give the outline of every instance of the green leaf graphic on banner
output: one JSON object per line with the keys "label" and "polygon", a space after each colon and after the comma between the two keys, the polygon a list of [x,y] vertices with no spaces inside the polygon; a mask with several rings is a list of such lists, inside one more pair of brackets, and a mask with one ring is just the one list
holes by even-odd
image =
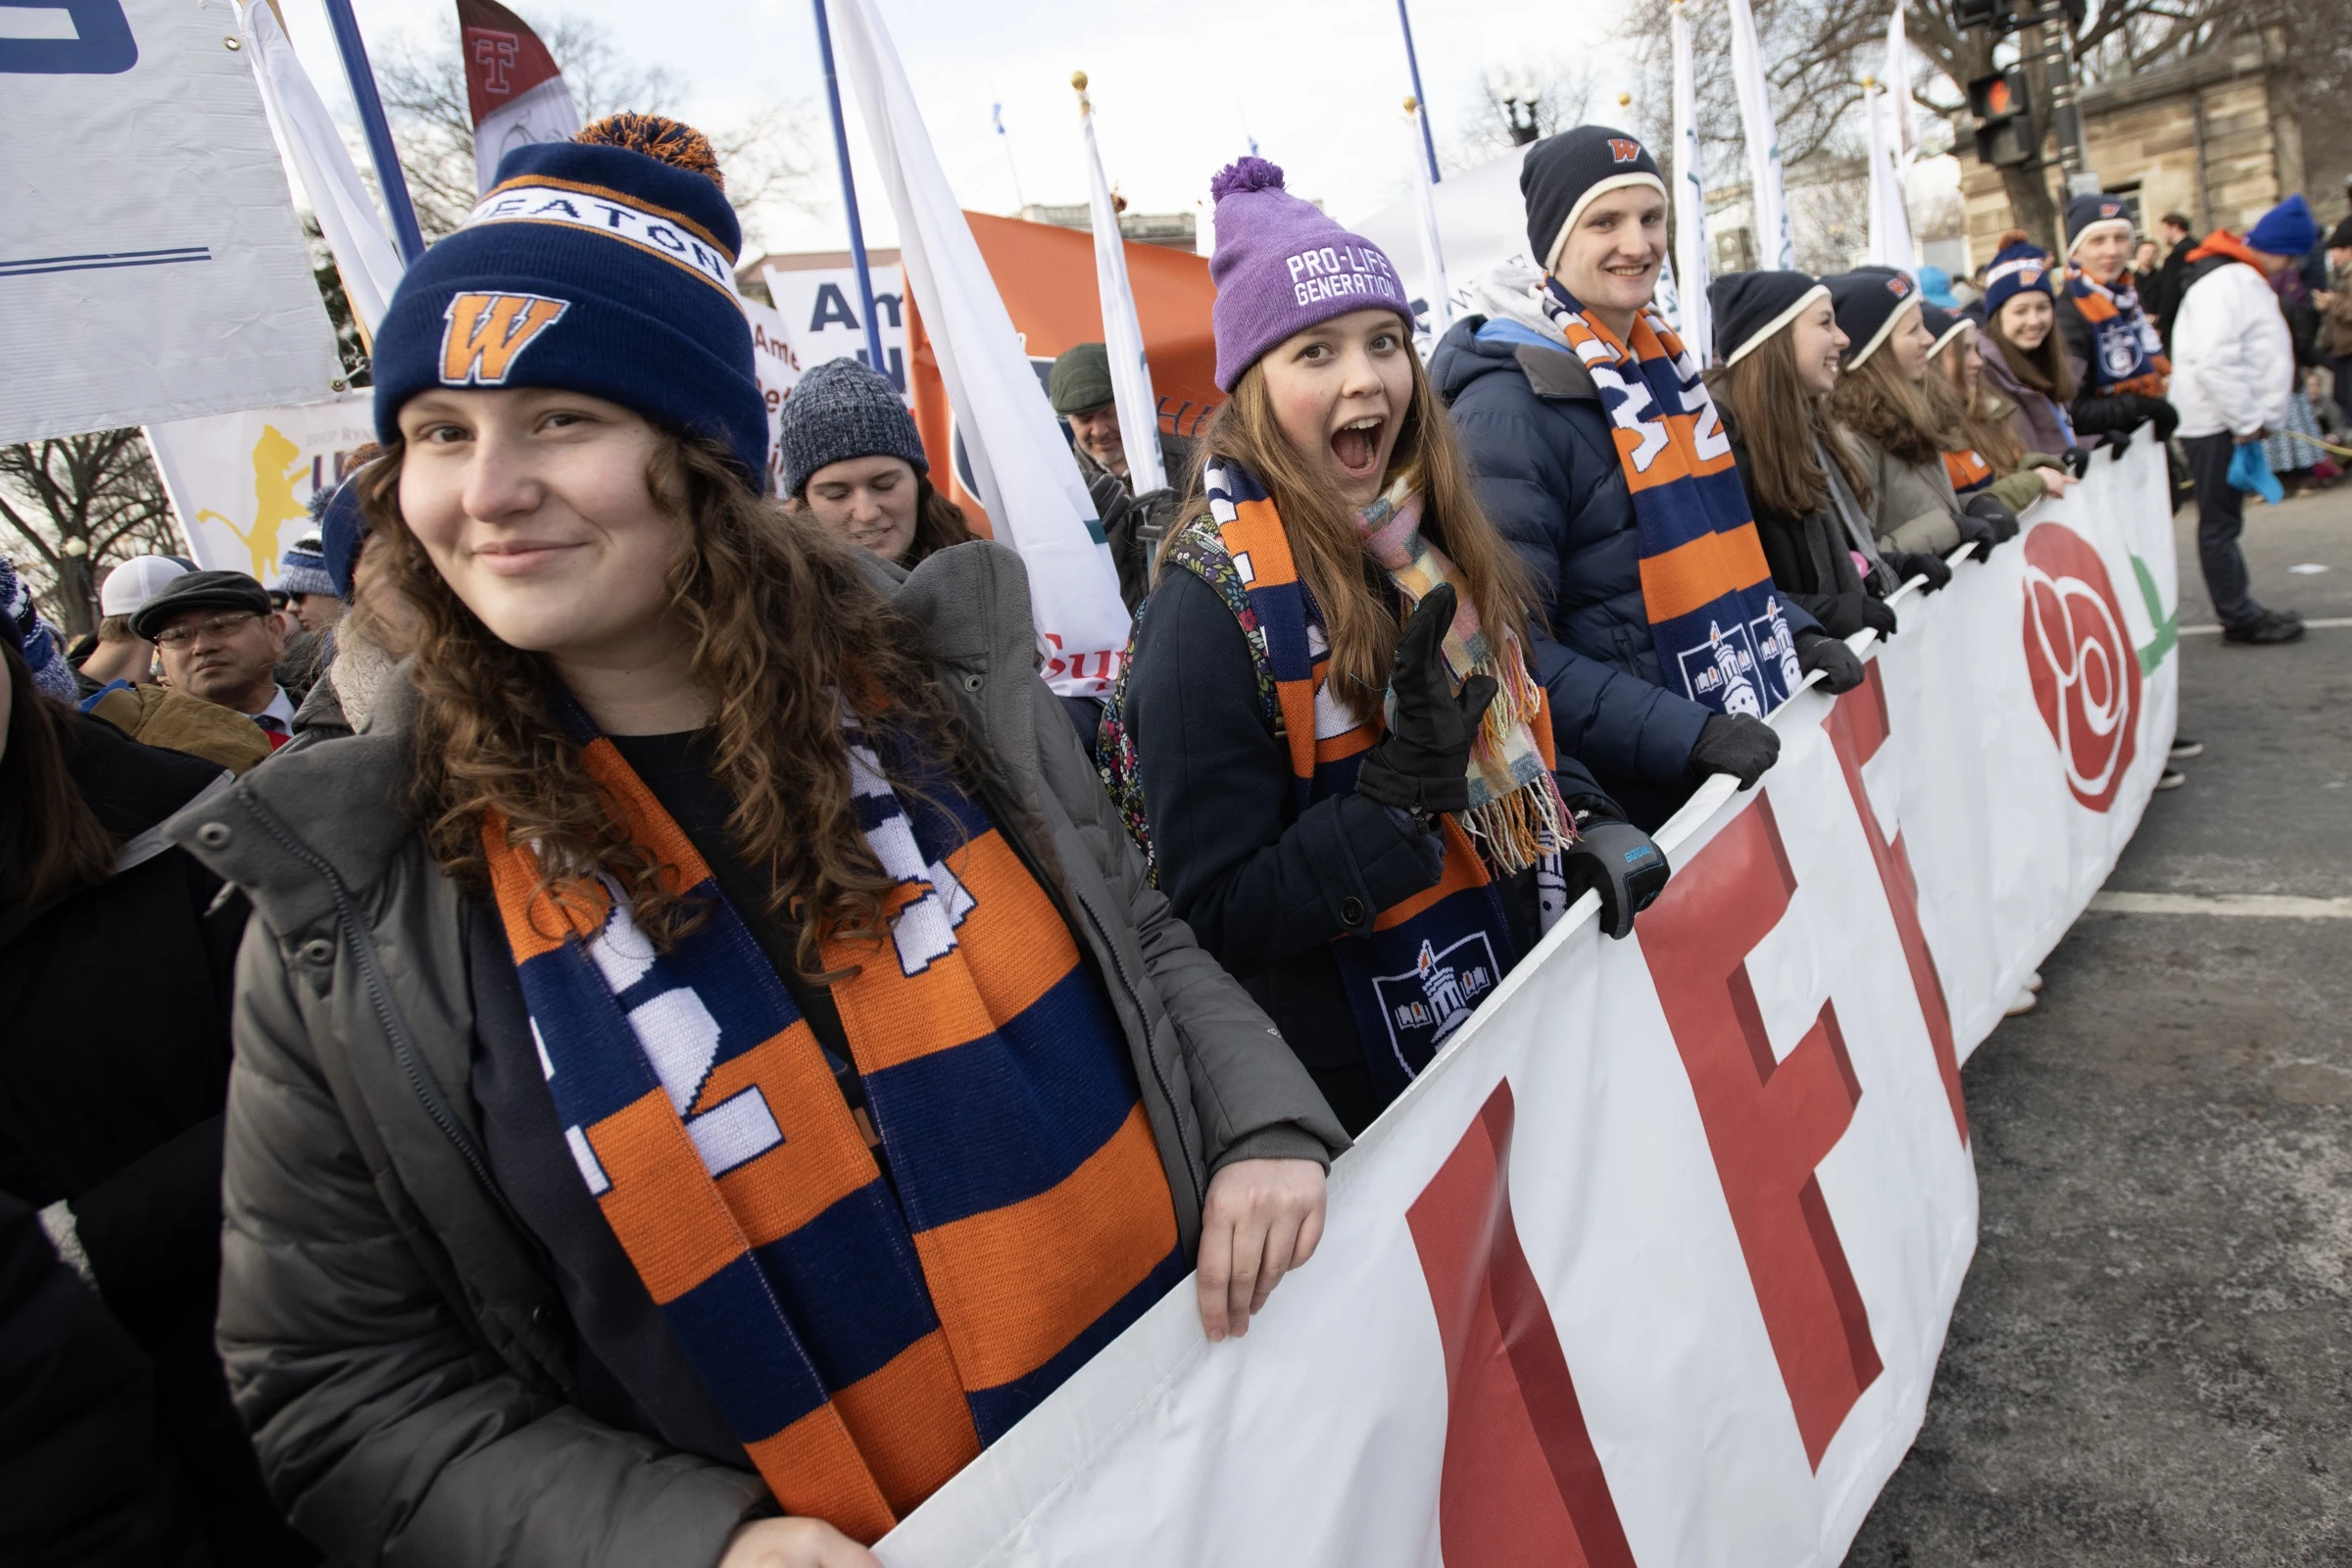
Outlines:
{"label": "green leaf graphic on banner", "polygon": [[2166,616],[2152,573],[2141,557],[2133,553],[2131,559],[2136,580],[2155,634],[2149,644],[2136,650],[2143,675],[2152,673],[2177,645],[2179,630],[2178,610]]}

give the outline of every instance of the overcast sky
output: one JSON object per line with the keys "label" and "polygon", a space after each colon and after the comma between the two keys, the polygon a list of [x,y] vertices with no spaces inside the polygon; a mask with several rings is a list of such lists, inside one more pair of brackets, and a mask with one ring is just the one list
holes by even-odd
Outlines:
{"label": "overcast sky", "polygon": [[[1137,211],[1191,211],[1218,167],[1247,151],[1250,136],[1288,172],[1290,187],[1348,220],[1404,194],[1409,146],[1400,109],[1409,84],[1395,0],[877,0],[961,204],[976,211],[1012,212],[1019,194],[1034,203],[1082,203],[1086,194],[1070,72],[1089,73],[1107,173]],[[777,97],[808,105],[824,213],[761,215],[769,249],[835,249],[846,245],[809,0],[509,0],[524,20],[543,25],[564,13],[596,21],[628,57],[667,68],[689,84],[685,115],[717,121]],[[1594,108],[1609,112],[1632,72],[1609,61],[1609,44],[1626,0],[1419,0],[1414,19],[1423,78],[1442,144],[1473,110],[1481,73],[1529,61],[1571,61],[1595,73]],[[280,0],[299,52],[335,112],[348,116],[350,103],[318,0]],[[379,50],[403,33],[428,37],[454,10],[449,0],[353,0],[364,34]],[[855,104],[849,126],[869,244],[892,244],[896,229],[879,183],[869,176]],[[991,130],[991,105],[1003,103],[1006,138]]]}

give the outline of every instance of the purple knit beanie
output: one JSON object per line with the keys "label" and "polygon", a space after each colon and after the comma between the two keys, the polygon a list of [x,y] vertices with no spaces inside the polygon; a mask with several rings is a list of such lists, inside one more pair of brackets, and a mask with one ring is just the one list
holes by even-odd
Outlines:
{"label": "purple knit beanie", "polygon": [[1273,347],[1297,332],[1359,309],[1392,308],[1412,330],[1412,313],[1397,271],[1377,245],[1343,228],[1314,206],[1286,192],[1282,170],[1263,159],[1248,156],[1225,168],[1211,182],[1216,243],[1209,270],[1217,291],[1211,317],[1217,348],[1216,382],[1229,394],[1249,368]]}

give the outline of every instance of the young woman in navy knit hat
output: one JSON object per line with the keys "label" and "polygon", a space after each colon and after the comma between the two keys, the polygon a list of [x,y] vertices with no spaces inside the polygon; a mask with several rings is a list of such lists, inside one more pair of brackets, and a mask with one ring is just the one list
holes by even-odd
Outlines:
{"label": "young woman in navy knit hat", "polygon": [[379,455],[355,479],[383,581],[414,612],[414,654],[358,733],[289,755],[173,826],[179,840],[254,898],[226,1139],[220,1343],[267,1473],[297,1526],[339,1561],[873,1568],[874,1542],[1197,1266],[1199,1314],[1212,1340],[1239,1333],[1321,1232],[1324,1165],[1347,1139],[1263,1014],[1169,915],[1034,663],[1021,561],[989,542],[941,551],[905,577],[763,494],[767,425],[733,278],[738,232],[706,143],[674,122],[616,116],[568,142],[516,149],[467,222],[407,271],[374,344]]}
{"label": "young woman in navy knit hat", "polygon": [[1544,688],[1529,664],[1527,601],[1516,562],[1480,508],[1464,462],[1411,345],[1411,310],[1388,257],[1285,190],[1277,168],[1250,157],[1214,180],[1217,381],[1230,395],[1205,431],[1202,490],[1163,546],[1156,585],[1141,612],[1126,679],[1105,716],[1105,762],[1177,912],[1265,1006],[1351,1130],[1393,1100],[1586,884],[1601,888],[1606,927],[1621,937],[1665,877],[1665,860],[1571,758],[1555,759]]}

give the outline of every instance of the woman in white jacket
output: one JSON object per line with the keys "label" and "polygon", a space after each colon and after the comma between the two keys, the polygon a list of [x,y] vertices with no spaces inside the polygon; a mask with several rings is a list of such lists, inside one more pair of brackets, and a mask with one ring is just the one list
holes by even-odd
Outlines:
{"label": "woman in white jacket", "polygon": [[2171,399],[2180,414],[2179,435],[2185,449],[2199,507],[2198,549],[2205,581],[2227,640],[2250,645],[2296,641],[2305,630],[2299,615],[2263,608],[2251,596],[2249,574],[2238,541],[2243,525],[2243,494],[2230,482],[2239,448],[2258,447],[2265,428],[2285,421],[2295,377],[2291,337],[2268,279],[2317,244],[2318,226],[2299,193],[2270,211],[2241,239],[2218,228],[2190,256],[2185,287],[2174,328]]}

